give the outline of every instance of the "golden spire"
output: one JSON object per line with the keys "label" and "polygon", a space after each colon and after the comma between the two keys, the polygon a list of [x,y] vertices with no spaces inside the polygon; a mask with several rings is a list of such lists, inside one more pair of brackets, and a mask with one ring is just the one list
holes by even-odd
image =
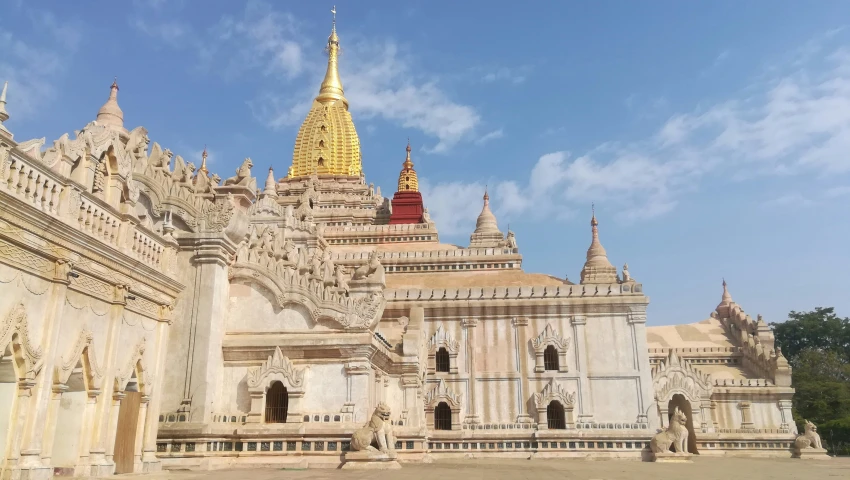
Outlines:
{"label": "golden spire", "polygon": [[418,179],[416,171],[414,169],[414,165],[411,159],[411,149],[409,139],[406,149],[406,158],[403,164],[403,168],[400,173],[398,183],[398,191],[401,192],[407,191],[414,192],[418,192]]}
{"label": "golden spire", "polygon": [[202,163],[198,171],[199,174],[206,175],[208,174],[208,171],[206,163],[207,162],[208,154],[206,144],[202,153]]}
{"label": "golden spire", "polygon": [[344,96],[344,92],[338,69],[338,56],[340,51],[339,40],[335,27],[335,18],[336,12],[335,7],[331,11],[333,15],[332,31],[328,39],[326,50],[328,54],[328,64],[326,74],[320,88],[319,96],[315,99],[322,103],[331,103],[341,99],[347,108],[348,103]]}
{"label": "golden spire", "polygon": [[8,81],[6,81],[0,93],[0,131],[10,136],[12,135],[10,131],[2,124],[9,119],[9,115],[6,109],[6,101],[7,95]]}

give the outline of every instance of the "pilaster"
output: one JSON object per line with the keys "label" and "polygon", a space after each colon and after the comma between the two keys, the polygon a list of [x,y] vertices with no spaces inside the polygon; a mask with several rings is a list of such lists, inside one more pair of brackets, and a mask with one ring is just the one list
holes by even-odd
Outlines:
{"label": "pilaster", "polygon": [[579,378],[579,410],[577,422],[582,423],[592,422],[593,418],[592,405],[593,405],[592,394],[587,374],[589,366],[586,337],[586,317],[582,316],[572,316],[571,321],[573,329],[573,337],[575,340],[575,361]]}
{"label": "pilaster", "polygon": [[467,413],[463,423],[472,424],[480,423],[480,417],[477,411],[476,389],[477,387],[476,382],[477,378],[476,373],[476,352],[474,338],[474,328],[478,325],[478,320],[474,318],[465,318],[460,322],[464,332],[466,353],[468,384],[468,392]]}
{"label": "pilaster", "polygon": [[73,265],[69,260],[60,258],[55,261],[53,281],[49,301],[49,306],[46,311],[40,344],[42,349],[46,353],[40,374],[35,379],[25,398],[19,396],[17,412],[28,411],[28,415],[20,417],[22,429],[18,429],[22,434],[18,441],[20,446],[20,456],[18,463],[19,470],[30,470],[29,478],[48,478],[52,471],[52,467],[49,462],[45,463],[40,459],[45,439],[44,431],[53,398],[53,372],[58,356],[54,354],[59,339],[60,325],[66,299],[67,290]]}
{"label": "pilaster", "polygon": [[627,321],[631,331],[634,354],[634,368],[639,372],[640,384],[640,390],[638,400],[638,409],[640,413],[637,419],[638,423],[648,423],[652,427],[655,422],[648,417],[648,412],[651,407],[654,400],[654,391],[647,344],[646,323],[646,317],[645,310],[634,310],[629,314]]}
{"label": "pilaster", "polygon": [[529,384],[528,380],[529,370],[529,361],[527,328],[529,323],[527,317],[516,317],[512,320],[512,324],[515,330],[515,336],[517,344],[517,349],[518,361],[516,366],[520,376],[518,396],[518,410],[517,423],[532,423],[533,419],[527,410],[526,397],[529,391]]}
{"label": "pilaster", "polygon": [[183,403],[190,405],[190,421],[208,423],[212,422],[212,415],[219,407],[218,403],[223,371],[222,343],[225,332],[225,325],[229,284],[227,266],[235,251],[234,245],[228,240],[221,237],[202,236],[193,238],[180,238],[181,247],[194,249],[194,254],[191,259],[195,274],[193,289],[195,296],[186,299],[189,325],[189,332],[186,355],[188,363],[184,380]]}

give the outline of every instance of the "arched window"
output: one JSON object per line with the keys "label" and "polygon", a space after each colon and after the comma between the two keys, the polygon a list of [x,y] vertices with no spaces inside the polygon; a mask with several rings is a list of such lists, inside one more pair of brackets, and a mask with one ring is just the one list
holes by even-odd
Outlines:
{"label": "arched window", "polygon": [[546,371],[559,371],[559,365],[558,352],[552,344],[546,347],[544,354],[544,367]]}
{"label": "arched window", "polygon": [[271,385],[266,394],[265,423],[285,423],[286,421],[288,406],[288,394],[286,389],[280,381],[275,381]]}
{"label": "arched window", "polygon": [[435,368],[436,372],[444,372],[448,373],[450,370],[450,360],[449,354],[446,348],[442,347],[436,352],[435,359]]}
{"label": "arched window", "polygon": [[318,160],[318,166],[324,166],[324,159],[321,157],[319,157]]}
{"label": "arched window", "polygon": [[557,401],[552,400],[547,407],[547,411],[548,429],[566,429],[565,418],[565,414],[563,406]]}
{"label": "arched window", "polygon": [[435,425],[435,430],[451,430],[452,419],[451,418],[452,413],[450,408],[446,402],[440,402],[435,409],[434,413]]}

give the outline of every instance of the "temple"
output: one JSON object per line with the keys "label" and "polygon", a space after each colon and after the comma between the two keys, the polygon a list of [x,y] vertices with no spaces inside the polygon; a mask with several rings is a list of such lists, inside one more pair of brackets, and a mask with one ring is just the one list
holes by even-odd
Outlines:
{"label": "temple", "polygon": [[409,145],[392,201],[366,181],[360,145],[337,64],[340,42],[335,23],[327,42],[328,70],[296,138],[291,165],[274,164],[258,179],[250,157],[226,180],[208,171],[206,158],[184,158],[150,140],[145,127],[126,128],[115,81],[106,101],[89,124],[46,145],[44,138],[17,142],[8,123],[14,110],[14,85],[4,86],[0,101],[0,412],[2,478],[49,478],[55,475],[95,476],[173,468],[216,468],[259,465],[337,467],[353,436],[379,406],[388,407],[399,461],[414,462],[442,456],[643,457],[655,432],[668,426],[674,411],[685,414],[689,452],[705,455],[789,456],[797,429],[791,415],[791,370],[762,317],[753,318],[734,302],[724,280],[721,301],[702,322],[648,328],[646,288],[627,269],[614,267],[603,245],[604,227],[592,213],[586,261],[577,282],[524,270],[516,234],[501,231],[486,192],[467,248],[440,242],[437,227],[424,207]]}

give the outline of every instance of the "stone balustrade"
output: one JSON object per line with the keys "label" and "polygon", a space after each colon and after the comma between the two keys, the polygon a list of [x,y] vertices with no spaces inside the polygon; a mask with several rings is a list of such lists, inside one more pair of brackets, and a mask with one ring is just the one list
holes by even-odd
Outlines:
{"label": "stone balustrade", "polygon": [[545,286],[489,287],[434,289],[387,289],[384,293],[388,301],[423,300],[437,301],[470,300],[534,299],[542,299],[555,298],[564,299],[572,297],[599,297],[629,295],[642,295],[642,284],[612,284],[608,285],[579,285]]}
{"label": "stone balustrade", "polygon": [[[429,260],[466,258],[475,259],[471,257],[477,257],[505,255],[515,256],[516,254],[509,248],[461,248],[463,249],[445,250],[413,251],[391,252],[381,252],[381,258],[382,262],[390,262],[394,260],[414,259]],[[362,252],[354,252],[334,253],[333,256],[334,261],[348,261],[359,260],[363,261],[368,260],[371,252],[366,251]]]}
{"label": "stone balustrade", "polygon": [[122,213],[110,204],[90,193],[82,190],[80,186],[35,160],[12,153],[0,168],[0,189],[18,199],[113,248],[122,252],[153,268],[171,274],[171,253],[167,244],[157,233],[137,224],[138,220],[130,214]]}

